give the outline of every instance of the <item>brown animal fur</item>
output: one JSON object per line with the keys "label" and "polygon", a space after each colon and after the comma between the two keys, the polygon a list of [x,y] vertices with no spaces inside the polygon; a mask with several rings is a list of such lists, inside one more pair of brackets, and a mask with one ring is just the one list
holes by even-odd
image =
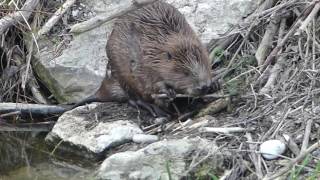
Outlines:
{"label": "brown animal fur", "polygon": [[[175,93],[187,94],[196,96],[205,93],[211,85],[210,65],[207,51],[198,38],[182,14],[174,7],[162,1],[158,1],[123,16],[116,21],[112,32],[109,38],[106,48],[113,77],[117,79],[120,85],[130,98],[136,101],[141,101],[153,104],[155,102],[151,97],[152,94],[165,93],[173,97]],[[100,93],[101,98],[105,98],[108,87],[102,84],[100,90],[103,94]]]}
{"label": "brown animal fur", "polygon": [[123,91],[118,82],[114,79],[106,76],[103,80],[98,90],[92,95],[77,103],[70,108],[70,109],[74,109],[74,108],[88,103],[95,102],[109,102],[113,101],[118,102],[124,102],[128,100],[128,98],[126,94]]}
{"label": "brown animal fur", "polygon": [[107,44],[107,54],[110,60],[112,74],[118,78],[120,84],[131,97],[145,100],[152,102],[151,94],[164,92],[168,93],[171,89],[178,93],[194,95],[199,95],[202,88],[211,86],[210,67],[208,54],[198,38],[181,13],[174,7],[162,1],[158,1],[126,15],[117,20],[111,35]]}

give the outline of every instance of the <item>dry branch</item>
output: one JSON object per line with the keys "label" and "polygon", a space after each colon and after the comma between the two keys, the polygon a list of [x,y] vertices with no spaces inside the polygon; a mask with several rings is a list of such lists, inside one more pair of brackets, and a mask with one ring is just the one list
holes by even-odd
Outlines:
{"label": "dry branch", "polygon": [[254,13],[251,17],[251,18],[260,17],[262,17],[274,11],[279,11],[279,10],[287,8],[293,5],[298,1],[300,0],[294,0],[289,2],[288,1],[284,3],[279,4],[272,7],[271,7],[274,2],[272,4],[272,1],[267,1],[263,2],[266,3],[265,7],[260,11],[262,12]]}
{"label": "dry branch", "polygon": [[302,31],[305,31],[307,26],[311,21],[313,19],[314,19],[320,9],[320,3],[318,2],[315,6],[312,11],[309,15],[301,25],[298,30],[295,34],[296,35],[300,35]]}
{"label": "dry branch", "polygon": [[0,123],[0,132],[13,132],[11,131],[18,132],[48,132],[51,130],[55,123],[56,122],[49,122],[31,123],[16,124],[16,125]]}
{"label": "dry branch", "polygon": [[[29,88],[34,98],[40,103],[44,104],[48,104],[48,100],[44,97],[40,91],[38,86],[36,82],[36,80],[32,73],[32,71],[31,70],[28,74],[28,78],[29,77],[27,81],[25,80],[26,83],[28,88]],[[12,55],[12,59],[17,63],[17,66],[21,66],[26,63],[24,57],[23,59],[23,54],[22,56],[21,51],[17,51],[19,50],[15,48],[13,51]],[[25,69],[22,69],[20,73],[22,77],[20,78],[24,79]]]}
{"label": "dry branch", "polygon": [[214,114],[226,108],[227,108],[230,103],[230,98],[228,97],[226,98],[222,98],[214,101],[209,104],[208,104],[206,108],[200,110],[200,111],[196,116],[195,118],[204,117],[202,116]]}
{"label": "dry branch", "polygon": [[310,118],[307,122],[305,129],[305,131],[304,138],[302,143],[301,150],[300,152],[304,152],[307,148],[309,144],[309,142],[311,131],[312,126],[313,122],[312,118],[311,120]]}
{"label": "dry branch", "polygon": [[[206,94],[208,95],[201,96],[199,97],[204,99],[213,98],[223,98],[230,97],[230,95],[226,95],[212,94]],[[169,99],[169,97],[165,94],[152,94],[152,96],[151,94],[152,98],[157,99]],[[176,96],[174,97],[179,98],[191,98],[192,96],[184,94],[176,94]]]}
{"label": "dry branch", "polygon": [[80,33],[88,31],[97,27],[120,16],[124,15],[128,13],[138,9],[146,5],[158,1],[156,0],[134,0],[132,4],[122,10],[110,15],[110,13],[106,13],[101,15],[99,15],[86,21],[76,24],[72,26],[70,32],[73,33]]}
{"label": "dry branch", "polygon": [[[281,62],[284,61],[284,57],[282,56],[280,56],[278,60],[272,68],[270,72],[270,74],[268,79],[266,83],[262,89],[261,87],[260,93],[264,94],[268,92],[269,90],[273,89],[273,87],[275,83],[276,78],[277,78],[282,66],[281,67]],[[277,44],[279,44],[283,37],[286,25],[286,19],[284,18],[283,20],[282,18],[279,29],[278,42]],[[281,54],[281,51],[280,52]]]}
{"label": "dry branch", "polygon": [[261,66],[261,71],[264,71],[268,66],[274,59],[278,54],[278,53],[285,44],[289,38],[290,37],[295,33],[297,29],[303,22],[311,12],[313,9],[316,3],[318,3],[318,0],[314,0],[311,4],[304,9],[304,11],[296,21],[293,26],[292,26],[288,32],[284,37],[271,52],[266,59],[262,67]]}
{"label": "dry branch", "polygon": [[200,132],[213,133],[221,133],[225,134],[238,133],[243,132],[254,131],[254,129],[253,128],[249,128],[233,127],[218,128],[212,127],[203,127],[199,129]]}
{"label": "dry branch", "polygon": [[257,60],[259,66],[263,64],[265,59],[266,58],[268,53],[269,53],[273,43],[273,40],[278,29],[279,24],[280,20],[280,16],[276,14],[275,13],[272,17],[271,15],[271,19],[267,27],[264,35],[255,54],[255,56]]}
{"label": "dry branch", "polygon": [[[250,155],[249,155],[251,158],[253,163],[256,170],[257,176],[261,179],[262,176],[263,178],[262,169],[261,160],[261,156],[256,153],[250,153]],[[252,142],[253,141],[251,133],[247,132],[246,135],[246,139],[247,137],[248,141]],[[252,144],[249,144],[249,146],[250,150],[254,152],[256,150],[256,146]]]}
{"label": "dry branch", "polygon": [[33,104],[14,103],[0,103],[0,114],[12,112],[21,112],[21,114],[43,115],[58,114],[60,114],[66,111],[68,109],[60,106],[51,105]]}
{"label": "dry branch", "polygon": [[39,0],[27,0],[21,9],[21,11],[18,11],[8,15],[0,19],[0,35],[4,33],[7,29],[16,24],[19,22],[23,22],[24,20],[29,18],[32,13],[33,10],[35,9],[39,2]]}
{"label": "dry branch", "polygon": [[190,129],[194,129],[205,126],[209,124],[209,120],[207,119],[205,119],[199,122],[196,122],[192,124],[188,127],[186,128]]}
{"label": "dry branch", "polygon": [[38,32],[37,36],[39,37],[49,32],[52,28],[62,16],[76,1],[77,0],[66,0],[66,1],[53,15],[42,27]]}
{"label": "dry branch", "polygon": [[281,139],[279,140],[283,140],[281,141],[286,142],[286,144],[291,151],[291,152],[297,156],[300,154],[300,150],[298,146],[294,141],[292,137],[288,135],[286,135],[287,137],[286,139],[284,136],[280,136]]}
{"label": "dry branch", "polygon": [[256,19],[261,16],[262,16],[270,11],[274,10],[272,9],[271,9],[274,4],[276,0],[266,0],[268,1],[263,1],[255,11],[255,12],[250,15],[250,16],[245,19],[245,23],[250,23],[255,19]]}

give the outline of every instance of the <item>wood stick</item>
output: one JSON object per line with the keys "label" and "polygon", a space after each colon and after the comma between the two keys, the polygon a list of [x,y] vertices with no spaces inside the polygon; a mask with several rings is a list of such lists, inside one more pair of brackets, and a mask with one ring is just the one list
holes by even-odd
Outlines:
{"label": "wood stick", "polygon": [[266,13],[270,12],[270,9],[272,9],[273,4],[274,6],[275,0],[268,0],[266,1],[264,0],[255,11],[255,12],[250,15],[246,18],[244,19],[245,23],[247,23],[251,24],[253,20],[258,18],[264,15],[265,13],[265,11],[267,11]]}
{"label": "wood stick", "polygon": [[218,133],[228,134],[235,133],[251,131],[255,131],[254,130],[253,128],[249,128],[233,127],[218,128],[212,127],[203,127],[198,130],[201,132]]}
{"label": "wood stick", "polygon": [[286,134],[287,138],[284,137],[284,135],[282,136],[280,136],[280,140],[283,140],[281,141],[286,142],[286,144],[293,154],[294,153],[297,157],[300,153],[300,150],[298,146],[294,141],[292,137],[288,135],[287,136]]}
{"label": "wood stick", "polygon": [[10,112],[5,114],[1,114],[0,117],[1,118],[12,116],[19,115],[22,113],[19,111],[12,111],[14,112]]}
{"label": "wood stick", "polygon": [[193,124],[186,128],[191,129],[195,129],[203,126],[207,126],[209,124],[209,120],[208,119],[204,119],[206,120],[203,120],[199,122],[197,122]]}
{"label": "wood stick", "polygon": [[59,114],[60,114],[66,111],[68,109],[60,106],[51,105],[33,104],[15,103],[0,103],[0,114],[18,111],[22,114],[42,115]]}
{"label": "wood stick", "polygon": [[271,17],[271,19],[268,25],[267,25],[265,33],[257,50],[255,54],[255,56],[257,60],[259,66],[263,64],[265,59],[266,58],[268,53],[269,53],[272,46],[274,37],[278,29],[280,20],[280,16],[276,13],[274,13]]}
{"label": "wood stick", "polygon": [[[262,167],[261,160],[261,156],[256,153],[250,153],[249,157],[250,156],[252,160],[252,162],[256,170],[257,174],[257,176],[258,176],[260,180],[262,176],[263,178]],[[247,132],[245,136],[248,140],[248,141],[253,142],[253,139],[251,133]],[[256,145],[250,144],[249,145],[249,149],[254,152],[256,149]]]}
{"label": "wood stick", "polygon": [[0,19],[0,35],[4,33],[7,29],[19,22],[25,21],[24,20],[24,18],[27,19],[29,18],[33,11],[35,9],[39,2],[39,0],[27,0],[21,9],[21,10],[8,15]]}
{"label": "wood stick", "polygon": [[[277,78],[282,66],[281,67],[281,62],[284,61],[284,57],[282,56],[280,56],[278,60],[272,68],[270,72],[269,78],[268,79],[265,85],[260,89],[260,93],[264,94],[268,93],[269,90],[273,89],[275,82],[276,78]],[[286,18],[283,18],[281,21],[279,29],[278,42],[279,44],[283,37],[286,25]],[[283,51],[281,50],[278,52],[280,53]]]}
{"label": "wood stick", "polygon": [[305,131],[304,138],[302,144],[300,153],[301,152],[302,152],[306,150],[309,144],[309,142],[311,131],[312,126],[313,122],[312,118],[311,120],[310,118],[307,122],[305,129]]}
{"label": "wood stick", "polygon": [[[206,99],[211,98],[221,98],[230,97],[230,95],[226,95],[212,94],[206,94],[208,95],[200,96],[200,98],[202,98]],[[169,97],[165,94],[152,94],[152,96],[151,94],[152,98],[157,99],[168,99]],[[176,96],[174,97],[179,98],[192,98],[192,96],[184,94],[176,94]]]}
{"label": "wood stick", "polygon": [[294,0],[290,2],[287,1],[283,3],[273,6],[273,7],[262,10],[261,12],[252,14],[251,18],[252,16],[252,18],[255,17],[262,17],[274,11],[278,11],[284,8],[286,8],[290,7],[299,1],[300,0]]}
{"label": "wood stick", "polygon": [[[27,82],[34,96],[40,103],[47,104],[49,103],[47,99],[43,97],[37,86],[32,72],[30,72],[31,70],[31,58],[33,54],[33,45],[36,44],[38,50],[39,52],[38,44],[37,46],[37,41],[40,37],[49,32],[52,28],[62,16],[76,1],[77,0],[67,0],[53,15],[42,27],[38,32],[34,38],[34,42],[27,43],[28,49],[27,62],[23,62],[27,64],[26,65],[25,75],[23,76],[22,77],[22,81],[21,85],[22,89],[25,89]],[[30,80],[31,77],[31,82]]]}
{"label": "wood stick", "polygon": [[310,14],[309,15],[304,21],[299,28],[295,34],[296,35],[300,35],[302,31],[305,31],[307,26],[311,21],[313,19],[314,19],[320,9],[320,3],[317,3]]}
{"label": "wood stick", "polygon": [[146,5],[158,1],[156,0],[134,0],[132,4],[122,10],[110,15],[110,13],[106,13],[101,15],[99,15],[88,20],[74,25],[71,28],[70,32],[73,33],[80,33],[88,31],[97,27],[103,24],[116,18],[121,16],[138,9]]}
{"label": "wood stick", "polygon": [[[36,100],[38,103],[45,104],[49,104],[49,102],[45,97],[40,91],[36,83],[36,80],[32,72],[32,69],[30,69],[30,71],[28,74],[29,77],[27,81],[25,80],[25,81],[27,84],[27,86],[30,90],[33,96]],[[18,66],[21,66],[26,63],[24,58],[23,57],[22,52],[15,48],[12,54],[12,59],[14,59]],[[23,76],[25,73],[26,75],[25,70],[26,69],[22,69],[20,74]],[[22,80],[26,78],[22,78]]]}
{"label": "wood stick", "polygon": [[317,2],[318,4],[318,0],[314,0],[309,6],[305,8],[303,13],[301,15],[297,20],[293,26],[292,26],[288,32],[281,41],[281,42],[277,44],[277,45],[271,52],[266,59],[262,67],[261,68],[262,73],[274,59],[278,54],[278,53],[285,44],[289,38],[290,37],[294,34],[297,29],[307,17],[310,14],[314,7]]}
{"label": "wood stick", "polygon": [[53,15],[42,27],[38,32],[37,36],[39,37],[45,34],[47,34],[58,21],[62,16],[76,1],[77,0],[66,0],[65,2]]}
{"label": "wood stick", "polygon": [[0,123],[0,132],[49,132],[52,128],[54,126],[55,122],[51,121],[49,122],[32,123],[28,123],[18,124],[14,125],[5,123]]}

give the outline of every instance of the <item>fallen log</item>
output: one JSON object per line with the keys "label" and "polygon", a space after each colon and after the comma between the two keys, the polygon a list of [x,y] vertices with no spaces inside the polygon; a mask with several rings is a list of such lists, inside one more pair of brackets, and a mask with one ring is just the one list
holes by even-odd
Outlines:
{"label": "fallen log", "polygon": [[0,115],[6,113],[15,112],[19,112],[22,114],[41,115],[46,115],[61,114],[69,109],[66,107],[59,106],[55,105],[51,105],[35,104],[14,103],[0,103]]}

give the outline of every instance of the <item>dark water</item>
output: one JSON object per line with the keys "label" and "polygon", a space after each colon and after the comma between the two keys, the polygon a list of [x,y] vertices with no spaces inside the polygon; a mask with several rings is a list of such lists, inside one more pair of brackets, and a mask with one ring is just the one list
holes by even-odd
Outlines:
{"label": "dark water", "polygon": [[45,134],[19,133],[0,133],[0,180],[57,180],[55,179],[64,180],[71,180],[94,179],[94,172],[97,166],[96,164],[80,164],[80,162],[73,157],[63,157],[52,154],[52,146],[51,149],[46,145],[44,141]]}

